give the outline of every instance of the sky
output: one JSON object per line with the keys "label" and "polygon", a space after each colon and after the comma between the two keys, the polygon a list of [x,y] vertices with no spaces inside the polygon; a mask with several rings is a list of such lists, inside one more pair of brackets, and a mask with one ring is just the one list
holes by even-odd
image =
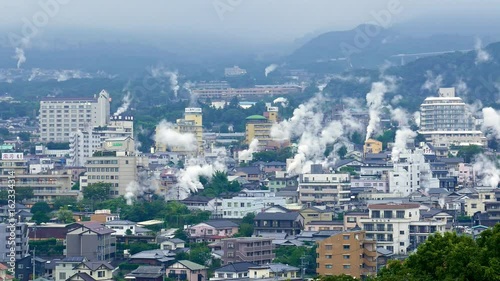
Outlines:
{"label": "sky", "polygon": [[433,0],[412,1],[400,0],[361,0],[357,1],[317,0],[142,0],[0,0],[0,27],[7,27],[18,31],[28,22],[37,22],[41,29],[49,31],[53,29],[64,28],[131,32],[149,34],[176,33],[187,35],[211,35],[219,37],[240,38],[249,41],[290,41],[307,35],[326,31],[350,29],[362,23],[385,23],[375,15],[389,15],[389,24],[410,21],[418,17],[434,15],[438,17],[443,15],[458,14],[479,15],[500,13],[500,1],[484,0],[456,1],[448,0],[437,1]]}

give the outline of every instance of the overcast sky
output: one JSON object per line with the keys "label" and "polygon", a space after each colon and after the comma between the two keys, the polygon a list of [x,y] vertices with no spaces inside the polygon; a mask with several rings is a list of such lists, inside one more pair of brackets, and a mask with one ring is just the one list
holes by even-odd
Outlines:
{"label": "overcast sky", "polygon": [[[0,26],[21,29],[24,19],[33,21],[33,17],[40,16],[43,10],[40,3],[58,3],[58,11],[51,15],[47,24],[43,24],[43,29],[48,30],[59,27],[97,28],[108,30],[143,32],[174,32],[198,34],[210,34],[256,40],[292,40],[313,32],[349,29],[361,23],[377,22],[374,13],[391,13],[391,23],[406,22],[421,16],[433,15],[437,17],[444,15],[461,14],[467,15],[500,14],[500,1],[472,0],[468,1],[446,0],[441,1],[429,0],[418,1],[376,0],[343,1],[337,0],[82,0],[0,0]],[[389,5],[395,5],[396,13],[391,12]]]}

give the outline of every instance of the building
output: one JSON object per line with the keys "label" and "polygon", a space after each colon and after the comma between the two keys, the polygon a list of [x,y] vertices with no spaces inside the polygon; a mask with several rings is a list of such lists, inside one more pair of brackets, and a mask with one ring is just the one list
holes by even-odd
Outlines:
{"label": "building", "polygon": [[283,210],[275,212],[268,209],[263,212],[259,213],[255,216],[254,223],[254,235],[258,236],[262,235],[263,236],[270,233],[285,233],[288,235],[296,235],[300,233],[304,226],[304,219],[299,212],[291,212],[283,208],[276,208],[276,206],[272,209],[278,209]]}
{"label": "building", "polygon": [[103,126],[93,127],[89,126],[72,133],[70,137],[70,149],[68,163],[69,166],[84,166],[86,160],[102,147],[104,141],[108,139],[115,138],[134,137],[133,124],[133,116],[111,116],[109,124]]}
{"label": "building", "polygon": [[155,250],[148,250],[142,251],[133,255],[129,259],[129,263],[134,264],[145,264],[155,266],[160,266],[164,268],[168,265],[175,260],[175,253],[169,250],[153,249]]}
{"label": "building", "polygon": [[93,221],[99,222],[103,224],[114,220],[118,220],[119,218],[119,214],[112,214],[110,209],[104,209],[102,210],[96,210],[93,212],[95,213],[90,216],[90,220]]}
{"label": "building", "polygon": [[84,257],[90,261],[101,261],[110,260],[115,256],[116,248],[116,238],[112,235],[115,231],[97,222],[88,221],[90,222],[85,222],[77,223],[81,226],[68,232],[66,236],[66,249],[65,253],[66,257]]}
{"label": "building", "polygon": [[304,218],[304,225],[306,225],[314,221],[318,222],[319,221],[325,222],[333,221],[333,210],[329,209],[322,209],[315,207],[306,207],[300,211],[300,213]]}
{"label": "building", "polygon": [[[257,85],[252,88],[234,88],[212,89],[196,89],[192,90],[193,94],[200,98],[204,99],[219,100],[229,101],[233,97],[237,97],[252,98],[276,96],[299,93],[303,90],[300,86],[291,84],[287,84],[283,85]],[[218,105],[220,107],[226,104],[225,102],[219,102]]]}
{"label": "building", "polygon": [[98,95],[93,98],[45,98],[40,101],[39,121],[40,129],[40,141],[45,142],[69,142],[72,133],[85,129],[87,126],[100,127],[106,126],[109,122],[110,116],[110,95],[103,89]]}
{"label": "building", "polygon": [[471,112],[469,112],[465,103],[461,98],[455,96],[455,88],[440,88],[438,92],[439,96],[426,98],[420,107],[421,117],[419,133],[423,135],[430,142],[435,145],[445,142],[448,146],[452,144],[460,145],[461,144],[474,144],[483,146],[486,145],[486,139],[481,131],[477,130],[475,124],[475,120]]}
{"label": "building", "polygon": [[424,221],[420,219],[420,204],[416,203],[384,203],[382,204],[372,204],[368,206],[369,214],[369,218],[360,218],[361,227],[366,231],[366,238],[377,240],[377,247],[382,247],[396,254],[407,254],[407,252],[414,249],[430,235],[436,232],[444,232],[446,229],[446,221],[438,220],[426,220]]}
{"label": "building", "polygon": [[284,188],[289,187],[297,187],[298,185],[298,175],[293,175],[293,176],[289,174],[284,171],[275,171],[274,175],[268,178],[268,182],[267,186],[268,186],[270,191],[273,192],[277,192]]}
{"label": "building", "polygon": [[348,174],[342,174],[324,173],[320,165],[312,165],[311,169],[311,173],[301,174],[299,178],[299,199],[300,203],[306,206],[325,206],[346,209],[351,200],[350,175]]}
{"label": "building", "polygon": [[125,276],[125,280],[136,281],[163,281],[164,279],[164,268],[161,266],[139,266],[139,267],[131,272]]}
{"label": "building", "polygon": [[249,271],[248,273],[249,279],[261,279],[284,280],[303,280],[301,277],[299,268],[292,266],[287,265],[289,264],[272,263],[274,264],[270,264],[254,266],[249,267]]}
{"label": "building", "polygon": [[229,238],[221,240],[223,255],[221,258],[222,265],[226,265],[238,262],[250,262],[259,265],[270,264],[275,257],[274,251],[274,247],[272,243],[272,238],[254,237],[242,237],[240,238]]}
{"label": "building", "polygon": [[277,122],[278,118],[278,107],[269,107],[267,112],[263,113],[269,117],[267,118],[261,115],[254,115],[246,117],[246,132],[245,143],[249,146],[253,139],[258,139],[259,142],[258,147],[259,150],[264,150],[270,141],[274,140],[271,137],[271,129],[273,125]]}
{"label": "building", "polygon": [[15,277],[9,274],[8,273],[9,268],[3,264],[0,263],[0,280],[5,281],[13,281]]}
{"label": "building", "polygon": [[185,248],[185,241],[182,240],[178,238],[173,238],[169,239],[166,239],[160,242],[159,240],[160,249],[165,250],[176,251],[174,250]]}
{"label": "building", "polygon": [[110,192],[112,196],[124,196],[127,192],[127,186],[132,182],[138,182],[138,174],[147,164],[147,158],[135,154],[134,140],[128,136],[124,138],[120,138],[108,139],[104,142],[101,150],[95,152],[93,156],[88,158],[85,165],[87,169],[86,176],[87,183],[80,185],[82,189],[91,184],[102,182],[112,184]]}
{"label": "building", "polygon": [[[65,273],[69,278],[65,280],[71,280],[94,281],[92,280],[101,281],[109,281],[113,280],[113,275],[114,267],[110,263],[106,262],[94,262],[84,261],[72,267],[68,266]],[[60,267],[60,264],[56,264],[56,273]],[[64,260],[60,263],[65,266]]]}
{"label": "building", "polygon": [[241,68],[237,66],[232,66],[234,67],[229,67],[224,69],[224,75],[227,77],[233,77],[245,75],[247,72],[246,70]]}
{"label": "building", "polygon": [[490,187],[486,187],[482,188],[475,188],[476,193],[468,194],[465,200],[464,210],[466,216],[473,216],[477,212],[481,212],[481,213],[485,212],[485,203],[492,202],[496,201],[495,193],[496,187],[495,189]]}
{"label": "building", "polygon": [[267,190],[243,190],[236,196],[232,198],[222,199],[222,204],[220,208],[223,218],[228,219],[240,219],[251,213],[255,214],[260,212],[269,207],[276,205],[285,206],[286,204],[285,199],[281,197],[276,197],[274,193]]}
{"label": "building", "polygon": [[15,180],[15,187],[28,187],[33,189],[34,198],[30,199],[31,202],[39,202],[37,201],[51,202],[55,199],[63,196],[76,198],[80,192],[76,190],[71,190],[72,185],[71,176],[67,171],[61,170],[53,170],[42,172],[44,173],[31,174],[29,168],[29,163],[28,159],[24,159],[23,153],[2,153],[2,160],[0,160],[0,190],[9,190],[9,180]]}
{"label": "building", "polygon": [[232,236],[238,232],[238,224],[228,220],[212,220],[204,222],[192,226],[187,229],[190,240],[197,242],[213,242],[225,238]]}
{"label": "building", "polygon": [[167,277],[175,280],[198,281],[203,281],[208,280],[208,276],[207,267],[187,260],[180,260],[167,268]]}
{"label": "building", "polygon": [[61,260],[59,260],[55,262],[55,266],[53,271],[53,275],[54,281],[64,281],[78,272],[74,268],[81,264],[88,261],[85,257],[79,256],[75,256],[73,257],[67,257]]}
{"label": "building", "polygon": [[323,276],[329,276],[346,274],[356,278],[362,279],[368,276],[375,275],[377,271],[377,246],[376,241],[372,238],[367,237],[364,231],[352,231],[348,232],[340,232],[318,242],[316,251],[317,255],[317,259],[316,274]]}
{"label": "building", "polygon": [[[193,134],[197,142],[198,147],[196,153],[203,154],[204,150],[203,139],[203,131],[202,108],[185,108],[184,119],[177,119],[174,128],[177,132],[185,134],[188,133]],[[176,152],[182,154],[192,154],[192,151],[185,151],[185,147],[171,146],[166,143],[156,142],[156,151],[161,152],[166,152],[169,147],[172,152]],[[157,133],[160,128],[161,127],[157,127]]]}
{"label": "building", "polygon": [[380,153],[383,149],[382,142],[372,139],[368,139],[365,143],[363,147],[363,151],[365,156],[368,153],[372,154],[376,154]]}
{"label": "building", "polygon": [[[105,223],[104,224],[106,227],[115,231],[115,232],[111,234],[115,236],[118,235],[122,236],[125,235],[136,235],[136,227],[137,229],[136,223],[131,221],[125,220],[113,220]],[[126,233],[128,232],[129,234]]]}
{"label": "building", "polygon": [[234,263],[230,263],[214,270],[214,277],[210,278],[211,281],[214,281],[230,279],[234,279],[239,278],[237,279],[248,278],[249,276],[249,268],[257,265],[249,262],[236,262]]}
{"label": "building", "polygon": [[343,218],[344,222],[344,227],[346,230],[350,230],[361,225],[360,219],[365,218],[369,218],[369,212],[359,211],[350,211],[345,213],[344,214]]}
{"label": "building", "polygon": [[[0,248],[0,261],[5,263],[11,261],[11,248],[15,248],[15,259],[18,260],[28,256],[29,248],[29,243],[28,245],[29,237],[29,232],[27,224],[23,223],[17,223],[0,223],[0,234],[2,245]],[[16,233],[14,238],[11,233]]]}

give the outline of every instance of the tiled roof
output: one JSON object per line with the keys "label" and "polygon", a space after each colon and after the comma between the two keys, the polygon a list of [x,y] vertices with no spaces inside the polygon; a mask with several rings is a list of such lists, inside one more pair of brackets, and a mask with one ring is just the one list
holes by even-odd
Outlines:
{"label": "tiled roof", "polygon": [[419,208],[420,206],[420,204],[412,203],[397,203],[399,204],[392,203],[388,203],[386,204],[372,204],[368,206],[369,209],[382,210],[406,209]]}

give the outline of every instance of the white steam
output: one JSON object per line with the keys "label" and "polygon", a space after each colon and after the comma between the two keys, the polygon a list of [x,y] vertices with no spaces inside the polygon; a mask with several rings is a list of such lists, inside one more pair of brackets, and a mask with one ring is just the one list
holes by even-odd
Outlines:
{"label": "white steam", "polygon": [[153,77],[158,79],[161,78],[169,78],[170,86],[170,88],[173,92],[175,97],[177,98],[178,94],[178,92],[180,88],[178,80],[178,72],[176,71],[169,71],[162,67],[153,67],[155,68],[151,68],[151,73]]}
{"label": "white steam", "polygon": [[287,107],[288,105],[288,100],[284,97],[280,97],[276,98],[273,102],[275,104],[280,103],[283,107]]}
{"label": "white steam", "polygon": [[168,147],[178,147],[185,151],[197,151],[197,141],[194,134],[190,133],[181,133],[175,130],[175,125],[164,120],[163,120],[157,125],[155,137],[155,142],[165,145]]}
{"label": "white steam", "polygon": [[442,75],[433,76],[435,75],[431,72],[433,71],[427,70],[425,76],[426,76],[426,80],[420,89],[425,90],[432,92],[437,92],[440,87],[441,87],[443,82],[443,78]]}
{"label": "white steam", "polygon": [[133,205],[133,200],[139,197],[156,192],[158,189],[158,179],[154,175],[145,170],[142,171],[138,172],[137,181],[132,181],[127,185],[126,189],[126,193],[124,196],[127,202],[127,205]]}
{"label": "white steam", "polygon": [[272,72],[276,70],[279,66],[276,64],[272,64],[268,66],[265,69],[265,75],[266,77]]}
{"label": "white steam", "polygon": [[128,110],[129,107],[132,100],[131,94],[129,90],[125,96],[124,96],[122,100],[122,104],[113,115],[117,116],[120,115]]}
{"label": "white steam", "polygon": [[239,161],[251,161],[253,153],[254,153],[258,151],[259,144],[259,140],[256,138],[254,138],[249,145],[249,148],[245,150],[240,151],[238,157]]}
{"label": "white steam", "polygon": [[420,127],[421,115],[420,111],[417,111],[413,113],[413,117],[415,124],[419,127]]}
{"label": "white steam", "polygon": [[476,65],[482,63],[487,62],[491,60],[491,55],[486,51],[482,48],[482,41],[478,38],[479,39],[476,39],[474,50],[475,48],[476,54],[475,63]]}
{"label": "white steam", "polygon": [[391,90],[394,85],[394,81],[390,79],[386,79],[385,81],[372,83],[370,92],[366,96],[366,100],[369,111],[369,122],[366,131],[366,140],[373,136],[374,133],[378,132],[380,124],[380,117],[381,111],[383,107],[383,101],[385,93]]}
{"label": "white steam", "polygon": [[393,146],[391,154],[391,160],[394,162],[398,162],[400,154],[406,150],[408,141],[411,139],[414,139],[417,135],[416,133],[407,127],[406,127],[399,129],[396,131],[395,138],[394,146]]}
{"label": "white steam", "polygon": [[482,109],[483,116],[484,120],[483,121],[482,128],[483,132],[492,134],[490,135],[496,139],[500,139],[500,111],[496,111],[496,110],[490,107],[487,107]]}
{"label": "white steam", "polygon": [[26,57],[24,51],[25,50],[19,47],[16,47],[15,50],[15,54],[14,58],[17,59],[17,66],[18,70],[20,68],[22,64],[26,62]]}
{"label": "white steam", "polygon": [[496,188],[500,182],[500,160],[496,157],[496,163],[481,153],[480,155],[476,156],[474,160],[473,169],[476,177],[481,178],[481,184],[484,186],[489,186],[493,188]]}

